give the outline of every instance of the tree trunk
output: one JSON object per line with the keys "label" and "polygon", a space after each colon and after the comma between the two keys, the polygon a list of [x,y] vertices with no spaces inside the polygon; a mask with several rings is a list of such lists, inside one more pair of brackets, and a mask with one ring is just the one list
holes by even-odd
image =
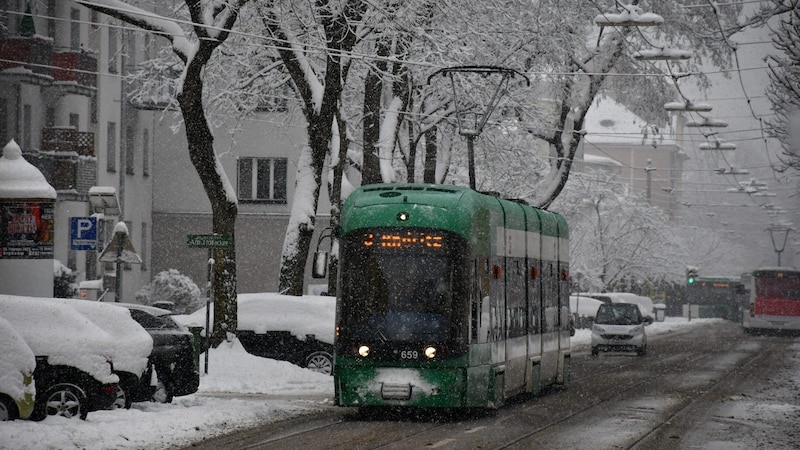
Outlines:
{"label": "tree trunk", "polygon": [[[187,69],[183,89],[178,98],[181,110],[184,118],[190,158],[200,178],[212,208],[213,234],[230,235],[233,243],[236,217],[239,210],[236,202],[228,199],[223,181],[217,170],[218,164],[213,145],[214,138],[208,126],[202,102],[203,83],[201,75],[202,67],[201,59],[196,58],[191,60]],[[236,262],[235,245],[229,249],[219,249],[214,251],[215,260],[214,271],[214,321],[211,339],[211,345],[215,347],[225,340],[228,332],[234,332],[237,328]]]}
{"label": "tree trunk", "polygon": [[[381,119],[381,111],[383,91],[383,80],[387,67],[385,60],[379,60],[369,67],[364,83],[363,132],[363,162],[362,185],[381,183],[382,179],[380,167],[380,151],[379,146]],[[387,42],[387,36],[382,35],[376,44],[376,53],[380,56],[384,57],[388,56],[390,42]]]}
{"label": "tree trunk", "polygon": [[426,183],[434,184],[435,182],[437,160],[436,156],[437,152],[437,127],[433,125],[425,134],[425,162],[423,176],[423,182]]}

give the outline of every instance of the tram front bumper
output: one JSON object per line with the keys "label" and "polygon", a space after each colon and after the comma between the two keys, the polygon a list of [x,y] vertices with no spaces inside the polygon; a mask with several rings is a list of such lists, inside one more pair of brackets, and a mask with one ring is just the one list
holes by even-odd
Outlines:
{"label": "tram front bumper", "polygon": [[336,368],[335,383],[337,402],[340,406],[406,406],[429,407],[458,407],[465,406],[466,379],[464,368],[435,368],[361,367],[345,368],[340,366]]}

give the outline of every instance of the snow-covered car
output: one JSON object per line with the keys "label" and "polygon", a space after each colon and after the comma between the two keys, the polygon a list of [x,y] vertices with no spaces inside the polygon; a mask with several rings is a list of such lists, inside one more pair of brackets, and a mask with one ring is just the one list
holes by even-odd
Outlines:
{"label": "snow-covered car", "polygon": [[[246,351],[254,355],[279,360],[284,360],[308,369],[329,375],[333,373],[333,345],[335,325],[335,297],[306,295],[300,297],[268,293],[256,293],[252,294],[240,294],[237,299],[238,321],[237,337]],[[203,308],[192,314],[183,316],[176,316],[177,320],[187,325],[205,326],[206,309]]]}
{"label": "snow-covered car", "polygon": [[33,411],[35,398],[35,386],[33,380],[33,374],[36,364],[35,356],[20,334],[14,329],[8,321],[0,317],[0,375],[0,421],[20,419],[27,419]]}
{"label": "snow-covered car", "polygon": [[171,402],[174,396],[182,396],[194,393],[198,390],[200,377],[194,351],[194,336],[187,328],[173,320],[171,311],[165,309],[144,305],[128,303],[114,303],[128,309],[132,318],[141,325],[151,337],[153,344],[152,351],[149,357],[150,371],[154,372],[155,383],[151,392],[142,399],[151,399],[162,402]]}
{"label": "snow-covered car", "polygon": [[589,328],[594,321],[599,306],[605,302],[585,295],[577,294],[573,294],[569,296],[570,310],[575,316],[576,320],[576,326],[579,328]]}
{"label": "snow-covered car", "polygon": [[114,365],[114,371],[120,378],[115,406],[129,408],[132,402],[150,400],[152,396],[151,385],[151,371],[149,365],[149,358],[153,349],[153,340],[148,332],[136,321],[132,318],[129,310],[116,304],[74,299],[51,299],[52,301],[64,303],[74,308],[111,336],[114,344],[112,358]]}
{"label": "snow-covered car", "polygon": [[640,356],[645,356],[647,347],[647,339],[644,327],[652,323],[652,319],[643,317],[642,313],[637,305],[630,303],[611,303],[600,305],[592,328],[591,343],[591,354],[596,357],[600,351],[614,352],[623,351],[634,351]]}
{"label": "snow-covered car", "polygon": [[36,392],[35,406],[30,418],[34,420],[42,420],[49,415],[86,418],[89,412],[109,408],[113,405],[117,397],[119,377],[113,373],[113,361],[114,345],[112,337],[72,307],[51,299],[4,295],[0,295],[0,316],[6,319],[23,338],[36,357],[36,367],[33,374]]}

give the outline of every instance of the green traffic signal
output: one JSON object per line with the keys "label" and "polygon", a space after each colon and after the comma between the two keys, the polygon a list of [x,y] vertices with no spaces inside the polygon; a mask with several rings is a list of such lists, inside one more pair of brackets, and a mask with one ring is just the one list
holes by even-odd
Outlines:
{"label": "green traffic signal", "polygon": [[693,284],[695,280],[695,279],[691,277],[690,278],[689,277],[687,281],[688,283],[689,284]]}

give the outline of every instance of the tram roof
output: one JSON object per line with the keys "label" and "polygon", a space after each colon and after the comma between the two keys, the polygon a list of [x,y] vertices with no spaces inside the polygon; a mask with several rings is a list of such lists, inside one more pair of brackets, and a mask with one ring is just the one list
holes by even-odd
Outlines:
{"label": "tram roof", "polygon": [[[568,227],[565,219],[557,213],[532,207],[520,201],[501,198],[495,195],[481,193],[464,186],[425,184],[376,184],[359,187],[349,196],[344,205],[342,217],[342,230],[346,232],[358,228],[384,226],[432,227],[448,229],[466,234],[481,221],[488,221],[492,212],[504,215],[506,227],[523,230],[528,222],[529,231],[536,231],[549,236],[568,238]],[[404,223],[398,223],[397,214],[404,209],[402,205],[408,205],[409,220]]]}

